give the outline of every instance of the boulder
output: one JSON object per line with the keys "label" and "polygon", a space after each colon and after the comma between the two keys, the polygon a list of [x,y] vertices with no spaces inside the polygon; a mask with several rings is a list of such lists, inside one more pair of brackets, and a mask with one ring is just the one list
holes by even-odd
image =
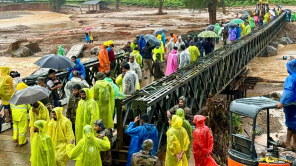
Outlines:
{"label": "boulder", "polygon": [[282,48],[285,47],[284,45],[280,44],[278,44],[278,47]]}
{"label": "boulder", "polygon": [[267,48],[267,54],[268,58],[270,56],[276,56],[277,54],[277,49],[274,47],[270,45],[268,45]]}
{"label": "boulder", "polygon": [[277,92],[273,92],[273,93],[265,95],[262,96],[273,99],[279,101],[281,99],[282,95],[281,94]]}
{"label": "boulder", "polygon": [[274,46],[273,47],[277,48],[279,44],[279,42],[274,41],[276,42],[272,42],[268,45]]}
{"label": "boulder", "polygon": [[27,57],[33,55],[33,53],[30,49],[26,47],[23,47],[18,49],[12,53],[12,57]]}
{"label": "boulder", "polygon": [[288,37],[282,37],[282,39],[281,37],[279,41],[280,43],[281,44],[286,45],[295,43]]}

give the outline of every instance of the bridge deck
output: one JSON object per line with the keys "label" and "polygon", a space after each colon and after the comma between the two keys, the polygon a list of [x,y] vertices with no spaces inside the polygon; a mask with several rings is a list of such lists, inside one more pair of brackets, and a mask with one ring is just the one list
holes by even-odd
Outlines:
{"label": "bridge deck", "polygon": [[66,55],[66,57],[71,58],[73,56],[74,56],[78,57],[82,50],[83,50],[84,46],[84,44],[77,44],[71,47],[71,48]]}

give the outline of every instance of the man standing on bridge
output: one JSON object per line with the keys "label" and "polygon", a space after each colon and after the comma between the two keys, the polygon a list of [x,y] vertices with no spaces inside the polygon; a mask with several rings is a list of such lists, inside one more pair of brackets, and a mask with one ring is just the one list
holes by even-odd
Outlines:
{"label": "man standing on bridge", "polygon": [[99,71],[103,73],[105,73],[105,71],[110,70],[110,63],[107,49],[109,45],[109,43],[108,42],[104,42],[104,43],[101,47],[101,49],[98,56],[99,64]]}
{"label": "man standing on bridge", "polygon": [[[136,153],[143,149],[142,148],[143,142],[147,139],[152,139],[154,143],[153,148],[151,152],[152,155],[155,155],[156,151],[158,147],[158,132],[156,128],[153,124],[149,124],[149,115],[145,114],[143,114],[140,119],[140,117],[139,116],[135,118],[134,122],[130,122],[130,123],[126,131],[126,135],[127,133],[130,137],[131,135],[131,140],[128,153],[128,158],[126,166],[130,166],[131,164],[132,155],[135,153]],[[141,119],[141,121],[142,126],[135,127],[136,123]]]}
{"label": "man standing on bridge", "polygon": [[68,102],[66,114],[67,118],[69,118],[72,124],[72,129],[75,135],[75,125],[76,117],[76,113],[78,106],[78,104],[81,99],[80,92],[82,88],[81,87],[79,84],[75,84],[73,88],[73,92],[69,99],[69,102]]}
{"label": "man standing on bridge", "polygon": [[71,59],[75,64],[74,68],[73,69],[69,68],[68,67],[68,72],[71,72],[69,76],[69,81],[71,80],[73,76],[73,72],[76,71],[80,72],[79,73],[79,76],[83,81],[86,77],[85,73],[85,69],[84,65],[80,62],[80,59],[76,59],[78,58],[76,56],[72,56]]}

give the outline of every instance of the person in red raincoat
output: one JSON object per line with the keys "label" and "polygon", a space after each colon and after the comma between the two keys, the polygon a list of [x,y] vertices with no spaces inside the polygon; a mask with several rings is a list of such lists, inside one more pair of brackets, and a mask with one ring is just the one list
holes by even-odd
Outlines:
{"label": "person in red raincoat", "polygon": [[104,43],[101,47],[101,49],[98,56],[99,62],[99,71],[103,73],[105,73],[105,71],[110,70],[110,63],[108,53],[107,48],[109,45],[109,43],[108,42],[104,42]]}
{"label": "person in red raincoat", "polygon": [[194,132],[193,133],[193,151],[195,162],[195,166],[218,166],[218,165],[214,160],[211,155],[213,148],[213,144],[214,144],[212,135],[209,128],[207,126],[206,127],[204,122],[206,118],[207,117],[200,115],[195,115],[194,117],[194,121],[196,125],[196,128]]}

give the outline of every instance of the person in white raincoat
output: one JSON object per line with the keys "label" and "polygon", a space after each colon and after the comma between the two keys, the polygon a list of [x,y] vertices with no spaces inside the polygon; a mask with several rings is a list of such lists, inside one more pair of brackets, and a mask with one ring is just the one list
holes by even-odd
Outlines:
{"label": "person in white raincoat", "polygon": [[185,45],[181,45],[181,49],[182,51],[180,55],[180,58],[179,69],[184,67],[188,65],[190,62],[190,54],[188,50],[186,49]]}
{"label": "person in white raincoat", "polygon": [[67,100],[69,100],[72,93],[73,93],[73,89],[74,85],[78,84],[82,87],[80,88],[89,88],[89,84],[84,80],[83,81],[80,77],[79,79],[79,72],[77,71],[73,71],[73,76],[70,81],[67,82],[64,88],[64,90],[66,94]]}
{"label": "person in white raincoat", "polygon": [[141,82],[142,76],[142,72],[139,64],[135,61],[135,57],[134,56],[130,56],[130,60],[129,58],[130,61],[128,63],[130,66],[130,70],[133,70],[137,75],[140,82]]}
{"label": "person in white raincoat", "polygon": [[133,94],[136,90],[136,87],[139,81],[138,80],[138,75],[132,70],[130,70],[130,65],[127,63],[126,62],[123,66],[123,71],[125,71],[125,74],[123,80],[123,93],[127,95]]}

